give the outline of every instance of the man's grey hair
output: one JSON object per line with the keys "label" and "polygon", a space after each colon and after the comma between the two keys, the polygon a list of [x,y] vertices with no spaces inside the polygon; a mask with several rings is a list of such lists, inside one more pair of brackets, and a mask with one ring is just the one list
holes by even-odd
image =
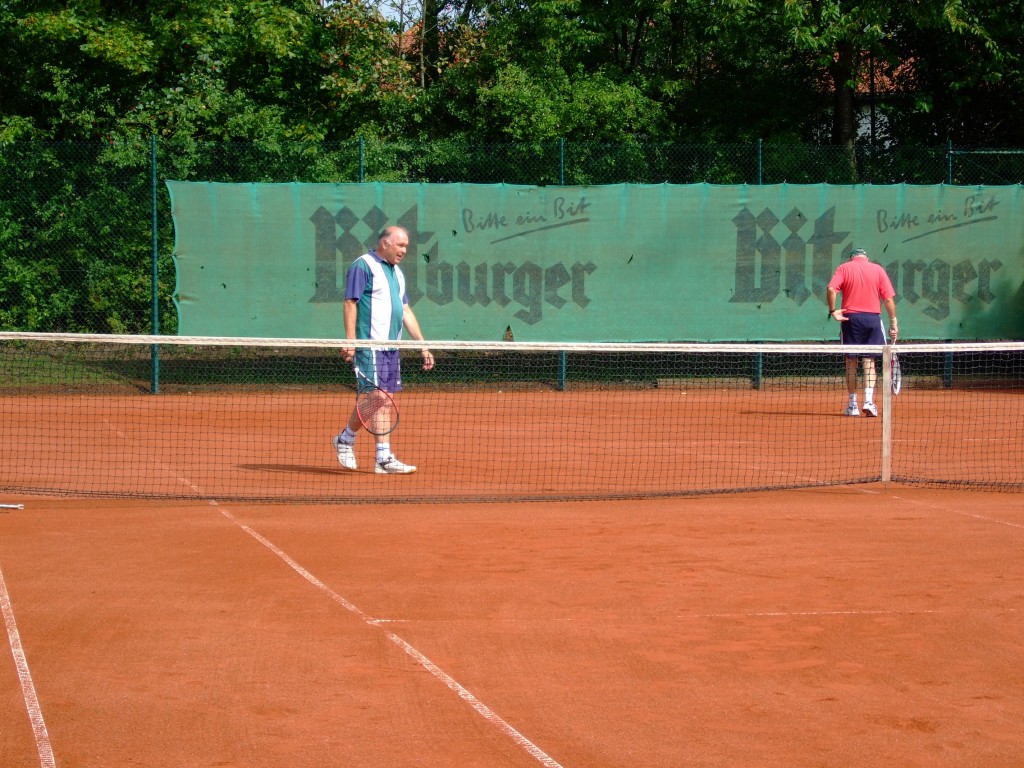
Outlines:
{"label": "man's grey hair", "polygon": [[378,242],[379,242],[389,237],[393,234],[398,231],[405,231],[403,227],[396,225],[389,225],[383,229],[380,233],[378,238]]}

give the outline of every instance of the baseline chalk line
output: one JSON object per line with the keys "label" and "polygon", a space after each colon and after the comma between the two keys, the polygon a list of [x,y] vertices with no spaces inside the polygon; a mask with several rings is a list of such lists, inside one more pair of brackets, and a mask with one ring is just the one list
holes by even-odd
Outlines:
{"label": "baseline chalk line", "polygon": [[0,610],[3,614],[10,646],[14,660],[24,700],[34,735],[41,768],[55,768],[56,764],[48,733],[15,620],[15,617],[2,570],[0,568]]}

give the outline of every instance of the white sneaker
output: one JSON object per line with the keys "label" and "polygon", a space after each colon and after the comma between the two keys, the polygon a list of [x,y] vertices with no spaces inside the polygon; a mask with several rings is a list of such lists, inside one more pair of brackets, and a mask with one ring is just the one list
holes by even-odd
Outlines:
{"label": "white sneaker", "polygon": [[875,404],[871,402],[865,402],[862,409],[864,416],[878,417],[878,412],[877,408]]}
{"label": "white sneaker", "polygon": [[336,450],[339,464],[346,469],[353,470],[357,469],[357,464],[354,452],[353,445],[341,441],[340,436],[336,436],[331,440]]}
{"label": "white sneaker", "polygon": [[851,403],[847,407],[843,415],[850,416],[860,416],[860,410],[856,404]]}
{"label": "white sneaker", "polygon": [[397,459],[393,454],[381,461],[376,461],[375,473],[380,474],[407,474],[417,472],[417,467],[404,464]]}

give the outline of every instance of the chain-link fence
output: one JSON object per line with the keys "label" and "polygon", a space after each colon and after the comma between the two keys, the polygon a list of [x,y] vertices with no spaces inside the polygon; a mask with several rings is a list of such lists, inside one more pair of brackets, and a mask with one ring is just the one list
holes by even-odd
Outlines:
{"label": "chain-link fence", "polygon": [[337,144],[160,142],[142,139],[124,143],[14,143],[0,146],[0,330],[71,331],[105,333],[175,333],[173,231],[165,179],[229,182],[445,182],[574,185],[626,183],[696,183],[739,184],[810,183],[1015,184],[1024,182],[1024,150],[969,150],[950,147],[881,151],[864,148],[852,152],[829,146],[782,146],[762,143],[735,145],[611,145],[560,141],[542,143],[490,144],[351,141]]}

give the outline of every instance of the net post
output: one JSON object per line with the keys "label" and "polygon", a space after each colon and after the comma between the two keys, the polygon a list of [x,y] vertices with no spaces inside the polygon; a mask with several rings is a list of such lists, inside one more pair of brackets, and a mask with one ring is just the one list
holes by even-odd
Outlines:
{"label": "net post", "polygon": [[559,352],[558,363],[558,376],[557,391],[564,391],[566,385],[567,371],[567,352],[563,350]]}
{"label": "net post", "polygon": [[892,467],[892,440],[893,422],[892,405],[893,401],[892,384],[892,348],[890,344],[886,344],[883,348],[882,357],[882,414],[881,459],[881,481],[885,486],[891,481]]}

